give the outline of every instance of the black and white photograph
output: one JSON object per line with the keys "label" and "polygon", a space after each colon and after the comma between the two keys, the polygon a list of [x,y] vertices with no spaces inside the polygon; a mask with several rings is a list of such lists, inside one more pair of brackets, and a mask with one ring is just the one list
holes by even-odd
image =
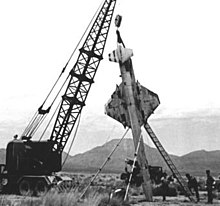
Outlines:
{"label": "black and white photograph", "polygon": [[165,206],[220,205],[220,92],[220,0],[139,0],[135,1],[121,0],[43,0],[34,1],[22,0],[0,1],[0,139],[0,205],[5,206],[151,206]]}

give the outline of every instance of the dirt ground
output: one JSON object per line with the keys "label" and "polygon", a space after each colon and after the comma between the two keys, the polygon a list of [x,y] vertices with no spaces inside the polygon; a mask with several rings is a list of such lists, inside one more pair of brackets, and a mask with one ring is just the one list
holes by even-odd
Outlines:
{"label": "dirt ground", "polygon": [[[132,198],[134,202],[133,206],[161,206],[165,205],[174,206],[187,206],[198,205],[196,206],[205,205],[211,205],[215,206],[220,205],[220,200],[216,199],[218,198],[213,199],[213,204],[207,204],[207,196],[205,192],[201,192],[203,193],[200,193],[200,199],[201,199],[199,203],[193,203],[189,201],[189,199],[184,196],[170,197],[166,197],[166,201],[162,201],[162,197],[153,197],[153,199],[154,201],[149,203],[144,200],[144,196],[132,197]],[[136,200],[136,204],[135,202]]]}
{"label": "dirt ground", "polygon": [[[166,197],[166,201],[162,201],[162,196],[153,196],[153,202],[146,202],[141,188],[137,189],[138,188],[130,188],[129,197],[129,201],[130,205],[135,206],[161,206],[165,205],[176,206],[180,205],[181,206],[187,206],[198,205],[196,206],[205,205],[220,205],[220,192],[214,191],[214,197],[213,204],[206,204],[207,200],[207,191],[200,191],[200,203],[194,203],[190,202],[188,198],[184,196],[180,195],[173,197]],[[27,197],[15,195],[0,195],[0,206],[43,206],[43,198],[35,197]],[[117,176],[110,174],[104,174],[96,178],[95,184],[100,185],[97,187],[102,187],[106,188],[108,185],[111,189],[113,185],[119,188],[121,182]],[[79,182],[83,187],[87,186],[89,181],[90,181],[91,175],[79,174],[72,177]],[[69,203],[72,199],[65,201],[68,203],[62,206],[70,205]],[[102,191],[98,190],[101,196],[103,195]],[[92,190],[96,190],[94,185]],[[56,200],[60,200],[59,195]],[[75,192],[71,193],[73,197]],[[53,202],[50,206],[54,206]],[[58,202],[56,205],[60,205]],[[52,195],[52,200],[54,198]]]}
{"label": "dirt ground", "polygon": [[[201,201],[198,203],[194,203],[190,202],[187,197],[182,196],[172,197],[168,197],[167,196],[166,201],[162,201],[162,197],[153,197],[154,201],[152,202],[146,202],[144,196],[142,195],[129,197],[132,206],[161,206],[165,205],[174,206],[187,206],[198,205],[196,206],[205,205],[211,205],[215,206],[220,205],[220,201],[216,197],[213,201],[213,204],[207,204],[207,198],[206,193],[201,193],[203,194],[200,194]],[[40,198],[32,197],[24,197],[16,195],[1,195],[0,198],[0,206],[30,206],[28,205],[35,206],[43,206],[41,203]]]}
{"label": "dirt ground", "polygon": [[39,198],[35,197],[27,197],[16,195],[0,195],[0,206],[30,206],[28,205],[34,206],[38,206],[40,202]]}

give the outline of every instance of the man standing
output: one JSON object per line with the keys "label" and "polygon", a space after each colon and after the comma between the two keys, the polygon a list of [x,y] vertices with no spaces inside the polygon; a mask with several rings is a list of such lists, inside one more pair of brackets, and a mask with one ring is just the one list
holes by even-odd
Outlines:
{"label": "man standing", "polygon": [[188,180],[188,186],[191,192],[192,192],[191,189],[195,189],[194,190],[196,194],[197,202],[199,202],[200,198],[199,198],[198,183],[195,177],[193,177],[189,174],[187,172],[186,176]]}
{"label": "man standing", "polygon": [[128,159],[125,160],[126,165],[125,167],[125,171],[127,175],[127,180],[125,181],[127,185],[131,174],[131,172],[129,172],[127,168],[127,164],[131,166],[131,171],[132,169],[134,163],[134,168],[133,169],[131,183],[135,184],[138,188],[143,182],[143,177],[140,172],[141,169],[138,162],[136,160],[135,165],[134,162],[135,161]]}
{"label": "man standing", "polygon": [[212,191],[213,185],[215,181],[214,179],[210,174],[210,170],[206,170],[207,179],[206,182],[207,192],[208,198],[208,202],[206,202],[212,204],[213,202],[213,196]]}
{"label": "man standing", "polygon": [[162,182],[161,186],[162,192],[163,201],[166,201],[166,195],[168,194],[169,186],[169,182],[167,178],[167,174],[164,172],[161,178],[161,184]]}

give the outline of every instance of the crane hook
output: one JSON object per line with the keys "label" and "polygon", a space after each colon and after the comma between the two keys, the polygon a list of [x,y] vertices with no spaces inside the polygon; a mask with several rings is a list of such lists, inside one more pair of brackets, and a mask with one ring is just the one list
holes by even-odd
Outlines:
{"label": "crane hook", "polygon": [[117,15],[115,18],[115,25],[118,29],[120,27],[122,19],[122,16],[121,15]]}

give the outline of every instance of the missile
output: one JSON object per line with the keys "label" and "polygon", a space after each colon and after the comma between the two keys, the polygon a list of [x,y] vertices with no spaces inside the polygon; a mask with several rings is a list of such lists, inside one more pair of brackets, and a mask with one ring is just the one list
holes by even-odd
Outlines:
{"label": "missile", "polygon": [[[131,87],[135,103],[137,115],[138,115],[138,120],[141,127],[144,124],[157,107],[159,106],[160,102],[158,95],[140,84],[135,78],[131,57],[134,55],[132,49],[128,49],[119,44],[116,50],[109,54],[109,61],[116,62],[121,65],[125,65],[126,71],[130,72],[131,80]],[[117,85],[115,90],[111,96],[111,97],[105,106],[105,114],[122,123],[124,127],[131,127],[131,122],[130,120],[126,103],[126,97],[123,82],[119,86]]]}
{"label": "missile", "polygon": [[[133,140],[135,148],[135,157],[137,154],[137,159],[140,166],[143,177],[143,181],[142,185],[145,196],[147,201],[152,202],[152,187],[149,172],[149,167],[145,152],[143,140],[142,138],[141,127],[158,106],[160,103],[159,98],[157,94],[149,90],[140,84],[135,78],[131,57],[133,56],[133,51],[125,47],[120,35],[119,31],[117,29],[118,40],[117,49],[109,54],[109,60],[115,62],[119,63],[120,70],[121,74],[122,82],[119,86],[116,86],[116,90],[112,94],[110,99],[105,106],[105,113],[109,116],[120,122],[125,127],[131,128],[132,132]],[[125,198],[128,192],[128,186],[127,188]]]}

